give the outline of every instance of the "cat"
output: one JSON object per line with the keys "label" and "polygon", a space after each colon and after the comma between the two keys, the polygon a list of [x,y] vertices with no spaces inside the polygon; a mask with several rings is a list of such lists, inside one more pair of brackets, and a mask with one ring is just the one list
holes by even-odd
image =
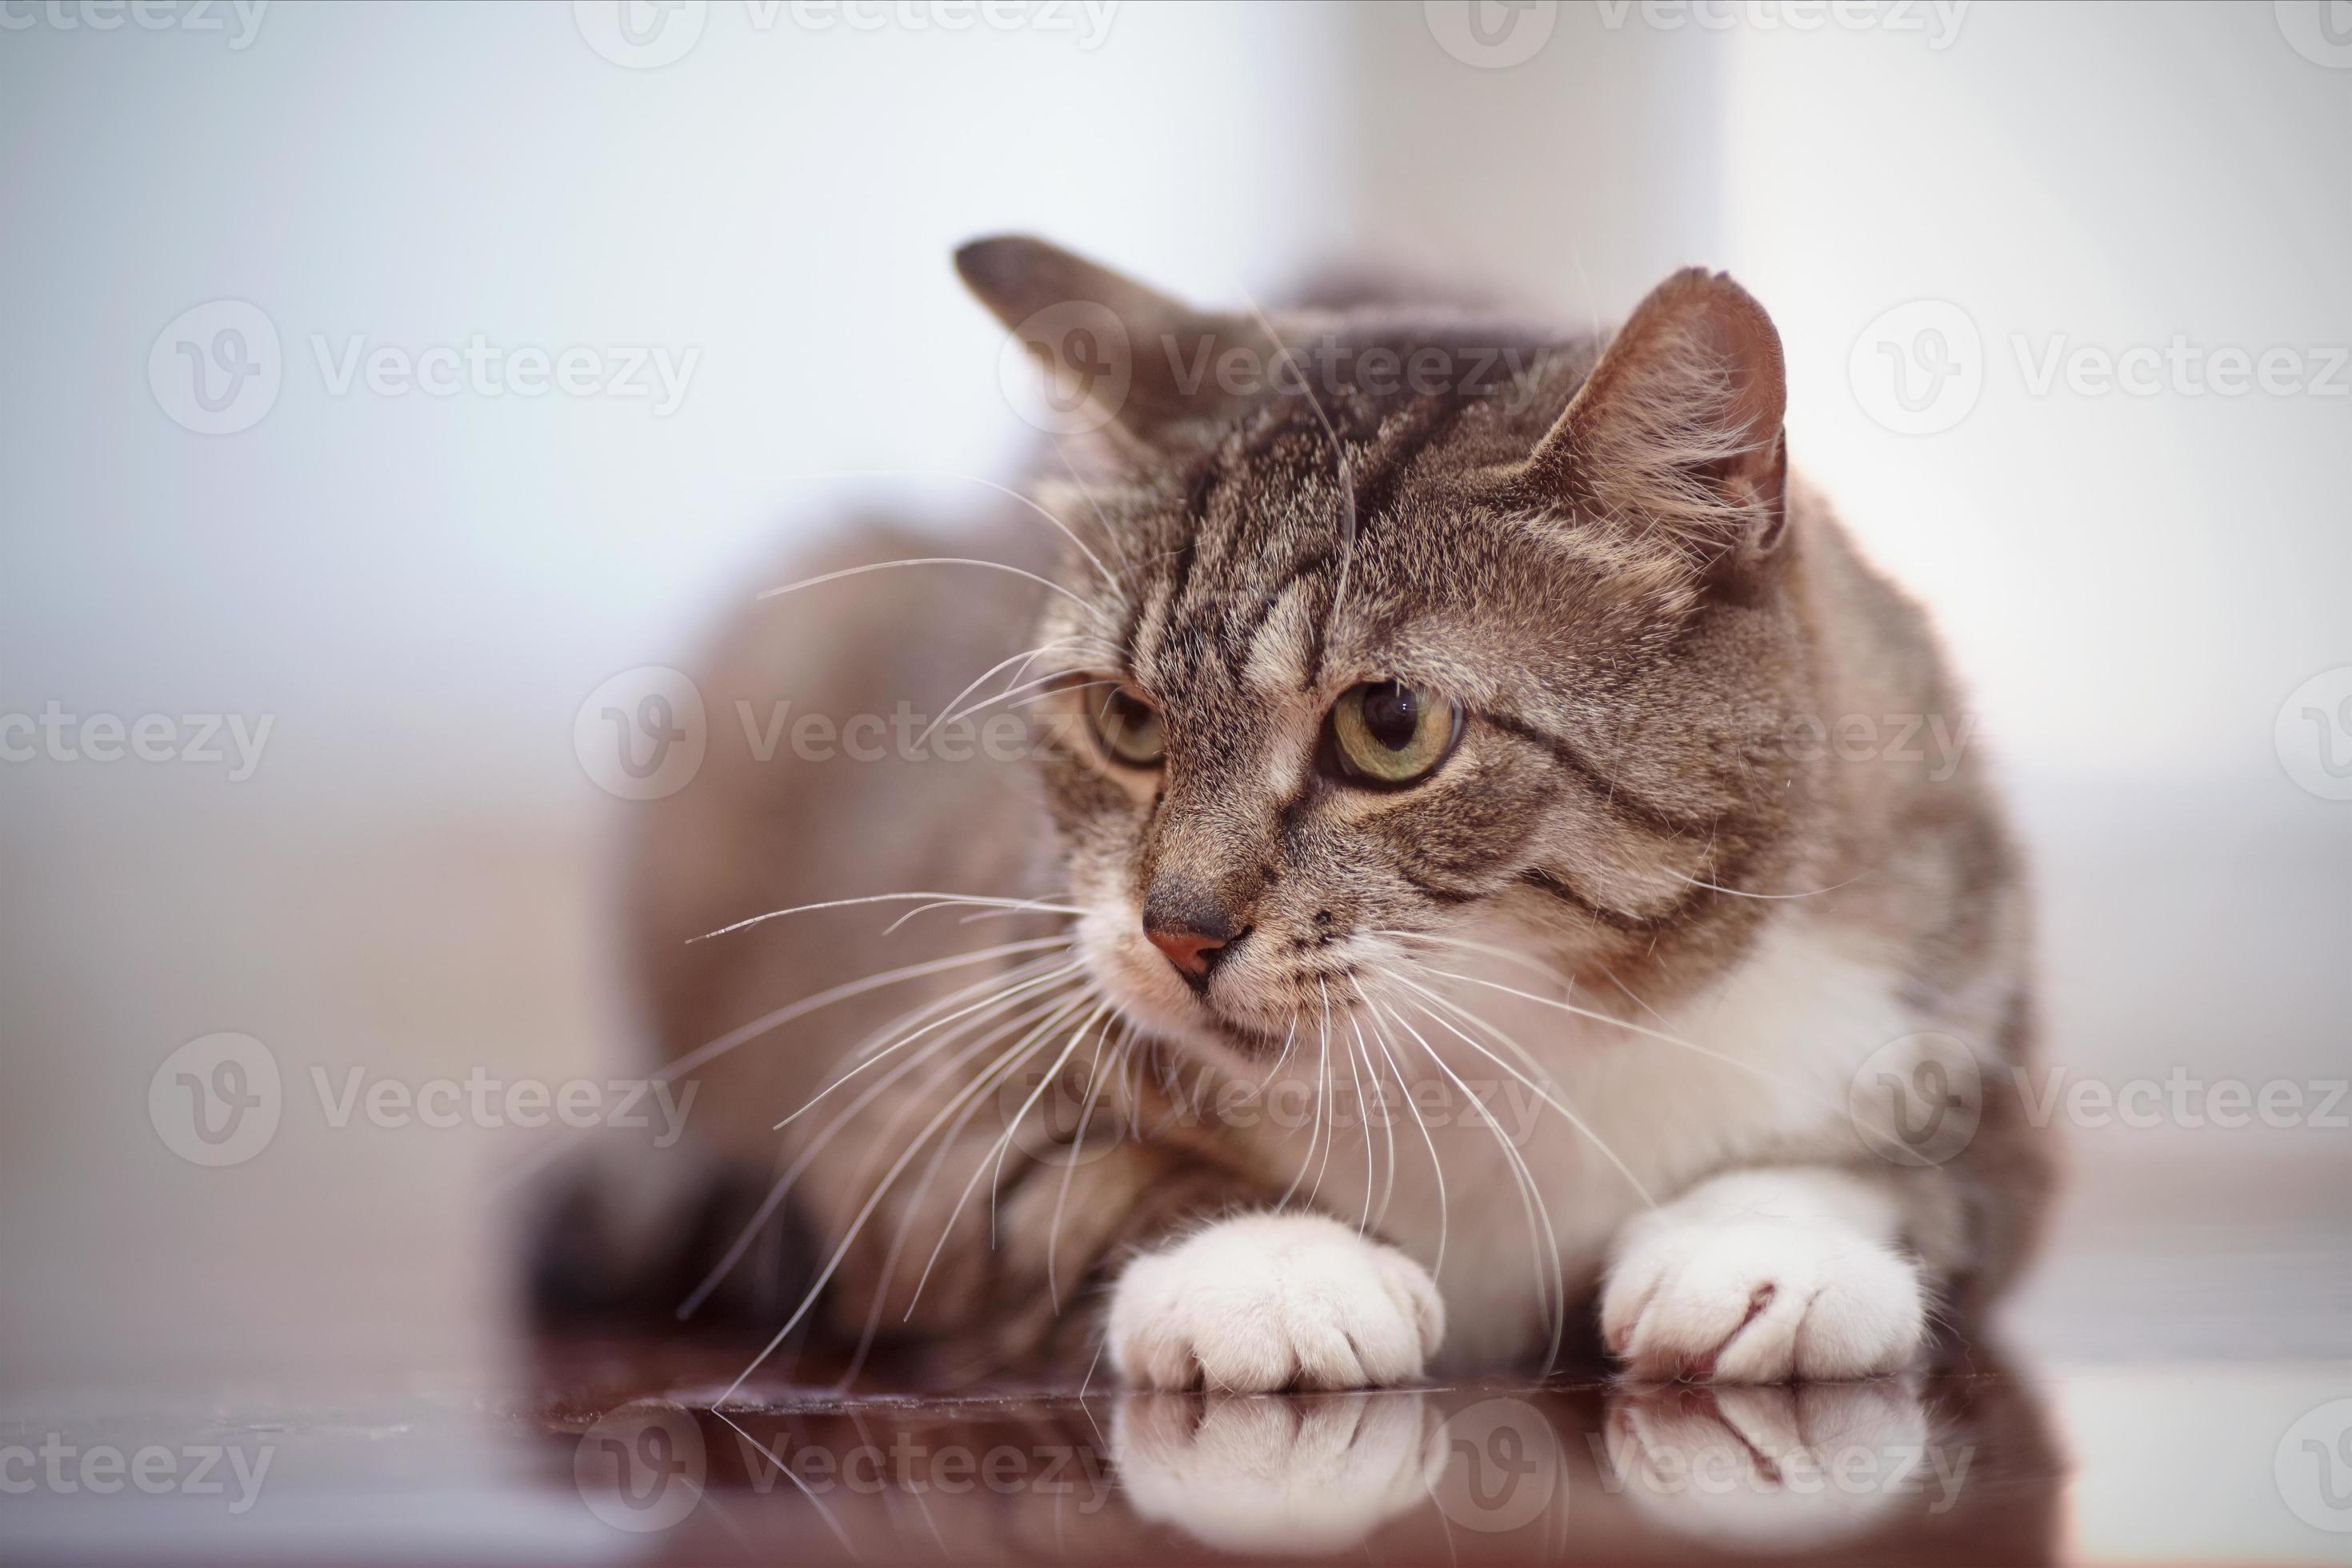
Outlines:
{"label": "cat", "polygon": [[[692,785],[638,810],[624,900],[648,1030],[700,1094],[698,1166],[635,1172],[548,1224],[540,1278],[546,1295],[736,1313],[767,1333],[927,1347],[942,1368],[1083,1367],[1141,1389],[1338,1390],[1543,1366],[1592,1342],[1632,1378],[1764,1384],[1900,1373],[1960,1335],[2032,1251],[2054,1170],[2013,1086],[2034,1045],[2029,901],[2021,858],[1978,758],[1895,742],[1960,724],[1962,700],[1921,610],[1864,561],[1822,496],[1789,472],[1782,347],[1766,311],[1727,275],[1679,271],[1602,337],[1523,327],[1482,312],[1356,300],[1341,310],[1202,311],[1042,240],[998,237],[960,249],[956,267],[1055,391],[1038,483],[978,533],[941,538],[878,522],[846,531],[726,630],[697,672],[715,738]],[[656,1194],[701,1193],[692,1224]]]}

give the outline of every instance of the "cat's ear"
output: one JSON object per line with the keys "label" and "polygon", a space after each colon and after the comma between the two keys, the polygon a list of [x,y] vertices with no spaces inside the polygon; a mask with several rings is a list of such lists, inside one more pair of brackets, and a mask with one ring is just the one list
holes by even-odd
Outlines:
{"label": "cat's ear", "polygon": [[1280,352],[1264,328],[1246,318],[1200,311],[1105,267],[1034,237],[1011,236],[973,240],[956,250],[955,265],[967,286],[1013,333],[1049,385],[1045,417],[1061,435],[1109,426],[1134,447],[1158,451],[1195,442],[1246,403],[1253,380],[1230,374],[1232,365],[1247,364],[1262,371]]}
{"label": "cat's ear", "polygon": [[1660,534],[1711,574],[1729,581],[1771,556],[1785,532],[1787,458],[1784,431],[1786,377],[1780,337],[1761,305],[1726,275],[1689,268],[1654,289],[1603,351],[1599,362],[1520,473],[1522,484],[1549,501],[1564,501]]}

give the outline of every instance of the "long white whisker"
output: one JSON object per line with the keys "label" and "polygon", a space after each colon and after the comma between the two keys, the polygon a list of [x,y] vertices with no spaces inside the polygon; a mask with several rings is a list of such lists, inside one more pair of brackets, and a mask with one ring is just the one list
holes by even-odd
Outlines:
{"label": "long white whisker", "polygon": [[918,752],[933,732],[944,723],[950,721],[956,707],[996,674],[1017,663],[1023,665],[1024,673],[1028,661],[1034,661],[1040,654],[1069,646],[1071,639],[1062,638],[1009,656],[976,677],[941,709],[940,715],[930,721],[908,749]]}
{"label": "long white whisker", "polygon": [[1397,1080],[1409,1111],[1420,1129],[1430,1157],[1431,1168],[1436,1184],[1440,1211],[1440,1232],[1435,1258],[1431,1269],[1433,1278],[1441,1272],[1450,1227],[1450,1209],[1444,1175],[1434,1140],[1408,1085],[1388,1039],[1380,1009],[1366,995],[1365,1002],[1371,1010],[1376,1038]]}
{"label": "long white whisker", "polygon": [[1370,1226],[1374,1174],[1377,1168],[1374,1158],[1369,1105],[1364,1094],[1363,1079],[1358,1064],[1358,1054],[1362,1051],[1363,1042],[1360,1027],[1350,1012],[1347,1020],[1355,1033],[1354,1050],[1347,1054],[1363,1131],[1366,1163],[1364,1201],[1360,1217],[1359,1235],[1362,1236]]}
{"label": "long white whisker", "polygon": [[[1123,566],[1131,564],[1126,540],[1126,532],[1113,524],[1070,458],[1063,443],[1055,438],[1051,442],[1056,457],[1096,516],[1104,534]],[[1106,573],[1107,583],[1116,590],[1116,584]]]}
{"label": "long white whisker", "polygon": [[1765,900],[1799,900],[1821,896],[1853,884],[1871,873],[1865,871],[1826,888],[1799,892],[1777,893],[1760,893],[1734,889],[1683,875],[1669,868],[1665,873],[1688,885],[1731,896]]}
{"label": "long white whisker", "polygon": [[[1377,1217],[1368,1222],[1370,1227],[1377,1228],[1384,1222],[1393,1193],[1396,1172],[1396,1158],[1392,1115],[1386,1114],[1385,1095],[1360,1023],[1352,1010],[1349,1019],[1355,1033],[1357,1050],[1383,1105],[1382,1127],[1384,1141],[1386,1173]],[[1367,1124],[1367,1160],[1370,1163],[1368,1120]],[[1360,1003],[1363,999],[1362,987],[1355,986]],[[1370,1181],[1368,1170],[1368,1195]]]}
{"label": "long white whisker", "polygon": [[[1002,944],[976,952],[908,965],[831,988],[769,1013],[676,1058],[648,1075],[650,1084],[666,1084],[793,1020],[838,1002],[910,979],[991,961],[1014,952],[1067,946],[1076,942],[1075,933]],[[536,1152],[499,1174],[493,1185],[500,1190],[525,1180],[556,1156],[563,1146],[561,1141],[550,1140]]]}
{"label": "long white whisker", "polygon": [[[960,924],[988,918],[1009,918],[1026,913],[1073,913],[1068,908],[1054,906],[1040,899],[988,903],[974,913],[962,917]],[[883,929],[882,935],[890,935],[919,916],[942,909],[968,906],[971,900],[958,898],[941,900],[920,905],[899,917]]]}
{"label": "long white whisker", "polygon": [[1313,1161],[1323,1131],[1324,1103],[1321,1089],[1324,1067],[1328,1064],[1328,1014],[1321,1036],[1320,1050],[1316,1077],[1317,1092],[1315,1097],[1313,1119],[1310,1124],[1310,1139],[1292,1182],[1275,1206],[1277,1210],[1286,1209],[1306,1177],[1308,1164]]}
{"label": "long white whisker", "polygon": [[938,723],[954,722],[970,717],[1008,699],[1036,692],[1040,697],[1052,695],[1051,691],[1040,689],[1059,687],[1064,689],[1080,689],[1097,684],[1117,684],[1117,682],[1068,683],[1068,672],[1057,671],[1011,687],[973,702],[963,710],[946,715]]}
{"label": "long white whisker", "polygon": [[[731,1397],[807,1315],[897,1177],[904,1172],[926,1142],[971,1098],[981,1093],[992,1074],[984,1074],[958,1090],[935,1115],[914,1142],[898,1156],[851,1221],[841,1240],[805,1294],[802,1303],[714,1403],[714,1408]],[[1028,1045],[1008,1053],[1008,1059],[1038,1047]]]}
{"label": "long white whisker", "polygon": [[[1553,1228],[1539,1187],[1523,1157],[1492,1117],[1482,1116],[1513,1171],[1535,1249],[1549,1247],[1552,1265],[1550,1279],[1547,1280],[1539,1266],[1541,1252],[1536,1254],[1538,1305],[1539,1310],[1549,1305],[1554,1316],[1554,1335],[1545,1369],[1547,1375],[1557,1360],[1566,1319],[1564,1269],[1559,1256],[1558,1236]],[[1464,1099],[1464,1114],[1477,1101],[1462,1079],[1400,1012],[1394,1015],[1399,1024],[1415,1037]]]}
{"label": "long white whisker", "polygon": [[774,1125],[778,1130],[792,1122],[828,1095],[863,1071],[884,1059],[930,1031],[986,1006],[995,1006],[1009,998],[1034,991],[1069,978],[1084,970],[1083,963],[1073,963],[1019,983],[988,1003],[976,1004],[935,1021],[857,1061],[801,1106]]}
{"label": "long white whisker", "polygon": [[757,1037],[826,1005],[908,980],[992,960],[1014,953],[1070,946],[1076,939],[1072,934],[1004,943],[972,952],[911,964],[839,985],[771,1012],[668,1063],[651,1077],[662,1083],[691,1070]]}
{"label": "long white whisker", "polygon": [[[1002,1088],[1066,1019],[1087,1004],[1088,993],[1083,989],[1065,996],[1022,1022],[1030,1030],[1019,1042],[982,1070],[981,1080],[989,1089],[971,1100],[940,1138],[918,1183],[901,1204],[898,1223],[877,1278],[877,1284],[858,1345],[842,1377],[842,1386],[846,1386],[863,1363],[877,1332],[890,1280],[896,1278],[899,1259],[923,1202],[947,1157],[992,1092]],[[937,1076],[924,1089],[928,1096],[944,1078]],[[904,1117],[893,1121],[891,1131],[903,1122]]]}
{"label": "long white whisker", "polygon": [[[866,1105],[951,1045],[960,1037],[988,1023],[984,1013],[942,1036],[871,1083],[804,1146],[777,1179],[736,1240],[676,1311],[680,1321],[689,1318],[745,1255],[765,1224],[807,1169],[839,1133]],[[1051,998],[1037,1008],[971,1043],[948,1061],[942,1071],[950,1072],[1052,1009],[1057,1002]],[[877,1135],[877,1142],[888,1138],[920,1102],[912,1101]]]}
{"label": "long white whisker", "polygon": [[[1047,1262],[1049,1298],[1057,1317],[1060,1310],[1056,1274],[1056,1258],[1060,1231],[1073,1180],[1097,1099],[1105,1044],[1108,1038],[1108,1028],[1097,1043],[1096,1055],[1090,1068],[1079,1121],[1070,1144],[1048,1234]],[[1124,1050],[1134,1036],[1131,1024],[1122,1037],[1120,1050]]]}
{"label": "long white whisker", "polygon": [[[1006,703],[1006,710],[1011,711],[1048,700],[1065,690],[1075,691],[1098,687],[1121,685],[1121,681],[1105,679],[1076,682],[1072,682],[1057,689],[1040,691]],[[993,700],[1003,700],[1004,694],[1001,693]]]}
{"label": "long white whisker", "polygon": [[818,480],[913,478],[956,479],[981,485],[1026,506],[1056,528],[1087,557],[1108,586],[1116,590],[1116,581],[1095,554],[1065,522],[1026,493],[1007,486],[981,477],[943,470],[883,468],[869,470],[845,470],[792,475],[788,478]]}
{"label": "long white whisker", "polygon": [[[1429,1016],[1536,1094],[1560,1115],[1603,1154],[1650,1207],[1655,1208],[1655,1200],[1633,1172],[1598,1134],[1594,1132],[1570,1107],[1547,1089],[1464,1033],[1441,1015],[1432,1012]],[[1533,1070],[1542,1071],[1530,1052],[1490,1024],[1452,1000],[1400,975],[1391,978],[1423,997],[1478,1025],[1523,1058]]]}
{"label": "long white whisker", "polygon": [[[1482,985],[1581,1017],[1615,1026],[1643,1037],[1673,1045],[1749,1073],[1781,1087],[1790,1087],[1791,1080],[1750,1063],[1676,1037],[1648,1028],[1612,1016],[1526,992],[1479,977],[1433,970],[1428,971],[1432,975]],[[1845,1115],[1845,1108],[1822,1096],[1810,1095],[1821,1104]]]}
{"label": "long white whisker", "polygon": [[830,1510],[805,1480],[799,1477],[788,1464],[754,1438],[722,1412],[714,1408],[711,1413],[735,1431],[741,1439],[775,1465],[776,1468],[795,1485],[814,1506],[831,1531],[845,1549],[855,1554],[855,1548]]}
{"label": "long white whisker", "polygon": [[1000,1158],[1020,1123],[1063,1069],[1095,1021],[1107,1014],[1111,1005],[1107,1002],[1074,1032],[1059,1057],[1048,1067],[1038,1086],[1008,1122],[1004,1132],[992,1150],[984,1152],[944,1225],[901,1321],[908,1321],[965,1204],[990,1166],[992,1157]]}
{"label": "long white whisker", "polygon": [[[1022,1117],[1015,1117],[1008,1125],[1004,1135],[997,1144],[990,1191],[990,1249],[994,1252],[998,1246],[998,1198],[1005,1158],[1013,1145]],[[1098,1065],[1103,1048],[1108,1037],[1114,1004],[1105,1001],[1079,1027],[1073,1037],[1072,1049],[1099,1025],[1096,1037],[1096,1051],[1093,1060]],[[1039,1089],[1029,1103],[1033,1105],[1056,1079],[1050,1076],[1041,1080]]]}
{"label": "long white whisker", "polygon": [[688,939],[689,944],[725,936],[776,919],[821,910],[896,901],[911,901],[1007,908],[1034,909],[1045,912],[1079,916],[1088,912],[1080,908],[1045,904],[1039,900],[924,891],[872,895],[821,901],[763,912]]}
{"label": "long white whisker", "polygon": [[1324,1138],[1323,1152],[1315,1180],[1304,1203],[1312,1209],[1319,1194],[1320,1185],[1327,1173],[1339,1131],[1338,1113],[1329,1087],[1331,1081],[1329,1010],[1327,986],[1323,1001],[1323,1015],[1319,1031],[1318,1058],[1317,1072],[1317,1111],[1318,1123],[1328,1118],[1328,1129]]}
{"label": "long white whisker", "polygon": [[761,591],[755,598],[763,601],[826,584],[880,571],[920,566],[956,565],[978,567],[1004,573],[1029,581],[1076,604],[1092,615],[1101,616],[1099,607],[1066,588],[1037,574],[1000,562],[976,558],[940,557],[920,557],[878,563],[840,570]]}

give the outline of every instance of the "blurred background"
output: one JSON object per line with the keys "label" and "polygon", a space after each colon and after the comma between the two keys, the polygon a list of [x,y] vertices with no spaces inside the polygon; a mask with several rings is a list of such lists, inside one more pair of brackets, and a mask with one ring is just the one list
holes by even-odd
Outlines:
{"label": "blurred background", "polygon": [[[691,664],[710,623],[769,583],[781,549],[865,502],[947,521],[982,510],[1032,439],[999,381],[1001,334],[954,282],[950,249],[982,232],[1034,230],[1206,302],[1275,294],[1320,263],[1362,258],[1511,294],[1571,322],[1612,321],[1678,265],[1728,268],[1776,317],[1791,367],[1791,453],[1883,563],[1932,605],[1979,699],[1976,733],[2013,790],[2042,881],[2052,1056],[2076,1077],[2340,1084],[2350,1068],[2343,961],[2352,931],[2352,5],[1075,5],[990,13],[824,5],[41,6],[7,0],[0,25],[0,275],[7,278],[0,461],[0,1393],[25,1399],[277,1376],[475,1378],[506,1355],[504,1193],[549,1133],[332,1121],[314,1083],[595,1078],[641,1062],[609,934],[612,851],[627,812],[575,744],[590,696],[624,671]],[[2286,1248],[2310,1268],[2261,1348],[2342,1356],[2341,1342],[2278,1344],[2344,1309],[2342,1121],[2076,1128],[2083,1247],[2117,1247],[2153,1209],[2202,1215],[2219,1248],[2276,1241],[2267,1211],[2214,1207],[2207,1169],[2276,1194],[2333,1194]],[[151,1079],[181,1047],[224,1032],[260,1041],[283,1076],[283,1112],[265,1148],[228,1164],[193,1163],[150,1117]],[[2144,1324],[2085,1329],[2047,1286],[2019,1306],[2047,1353],[2094,1364],[2182,1350]],[[2193,1319],[2200,1278],[2157,1271],[2148,1291]]]}

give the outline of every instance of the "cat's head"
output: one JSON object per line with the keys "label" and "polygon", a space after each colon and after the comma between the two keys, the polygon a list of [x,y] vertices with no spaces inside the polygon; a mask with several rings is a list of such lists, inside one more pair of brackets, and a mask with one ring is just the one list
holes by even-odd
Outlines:
{"label": "cat's head", "polygon": [[1324,1013],[1411,1005],[1415,977],[1502,940],[1601,988],[1673,987],[1717,971],[1748,938],[1757,906],[1715,891],[1772,877],[1786,863],[1801,796],[1779,740],[1808,679],[1808,623],[1789,563],[1804,545],[1789,521],[1781,348],[1764,310],[1728,278],[1691,269],[1665,280],[1605,342],[1437,313],[1208,314],[1036,240],[1001,237],[960,251],[963,278],[1060,380],[1087,437],[1057,443],[1039,500],[1073,539],[1036,639],[1075,744],[1044,764],[1090,970],[1125,1011],[1163,1035],[1248,1053],[1274,1051]]}

